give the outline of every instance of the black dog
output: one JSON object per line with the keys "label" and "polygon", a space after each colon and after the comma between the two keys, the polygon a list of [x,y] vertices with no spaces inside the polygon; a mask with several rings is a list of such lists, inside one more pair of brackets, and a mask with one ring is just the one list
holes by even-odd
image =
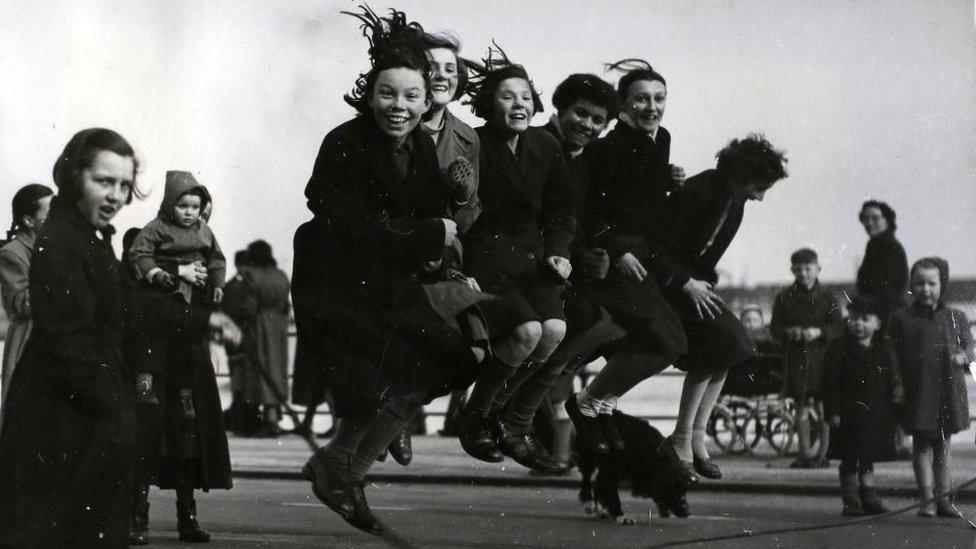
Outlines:
{"label": "black dog", "polygon": [[[685,496],[687,491],[694,483],[695,479],[686,475],[678,457],[670,448],[662,450],[663,435],[646,421],[615,410],[611,419],[625,444],[625,451],[606,455],[598,455],[577,446],[579,469],[583,477],[579,497],[586,514],[612,518],[620,524],[635,524],[636,520],[623,514],[618,490],[622,481],[629,480],[633,496],[652,499],[656,504],[661,517],[666,518],[673,514],[682,518],[689,517],[690,511]],[[595,484],[591,479],[595,470],[596,474]]]}

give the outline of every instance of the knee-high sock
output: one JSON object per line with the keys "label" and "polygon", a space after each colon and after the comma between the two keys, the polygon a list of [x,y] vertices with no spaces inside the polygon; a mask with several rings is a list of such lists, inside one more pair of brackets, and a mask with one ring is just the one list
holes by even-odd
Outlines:
{"label": "knee-high sock", "polygon": [[544,363],[526,359],[516,370],[514,374],[509,378],[505,382],[495,395],[492,407],[493,412],[501,411],[520,391],[523,386],[544,367]]}
{"label": "knee-high sock", "polygon": [[503,362],[496,356],[485,363],[480,372],[465,406],[466,412],[480,416],[487,416],[491,410],[495,397],[505,384],[517,372],[517,365],[511,365]]}
{"label": "knee-high sock", "polygon": [[621,353],[612,357],[605,367],[595,377],[588,387],[589,394],[598,400],[603,400],[610,396],[621,397],[642,381],[664,370],[672,362],[668,356],[628,353]]}
{"label": "knee-high sock", "polygon": [[720,395],[727,376],[727,370],[712,374],[704,393],[694,419],[691,445],[693,455],[701,459],[709,459],[709,455],[707,449],[705,441],[705,430],[716,402]]}
{"label": "knee-high sock", "polygon": [[359,447],[370,427],[377,420],[377,414],[352,415],[343,417],[336,427],[334,435],[329,444],[319,449],[317,456],[335,469],[348,472]]}
{"label": "knee-high sock", "polygon": [[674,431],[670,436],[671,442],[679,458],[684,461],[691,461],[693,457],[691,442],[694,422],[712,376],[710,373],[689,372],[685,378],[680,399],[678,415]]}
{"label": "knee-high sock", "polygon": [[411,418],[396,414],[389,409],[384,409],[371,425],[362,439],[354,457],[349,472],[349,477],[352,482],[361,481],[376,460],[377,456],[386,450],[390,444],[403,430],[409,423]]}

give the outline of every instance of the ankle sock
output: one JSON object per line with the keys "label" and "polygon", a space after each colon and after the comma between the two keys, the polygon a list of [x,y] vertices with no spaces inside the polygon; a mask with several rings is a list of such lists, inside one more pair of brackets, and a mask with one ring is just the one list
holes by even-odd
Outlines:
{"label": "ankle sock", "polygon": [[576,395],[578,408],[583,416],[594,418],[606,407],[606,401],[601,399],[596,399],[590,395],[587,388],[584,388]]}
{"label": "ankle sock", "polygon": [[705,429],[695,429],[692,431],[691,444],[692,455],[701,459],[708,460],[710,456],[707,449],[705,434]]}
{"label": "ankle sock", "polygon": [[681,461],[693,461],[693,454],[691,446],[692,438],[692,433],[676,429],[669,438],[676,453]]}

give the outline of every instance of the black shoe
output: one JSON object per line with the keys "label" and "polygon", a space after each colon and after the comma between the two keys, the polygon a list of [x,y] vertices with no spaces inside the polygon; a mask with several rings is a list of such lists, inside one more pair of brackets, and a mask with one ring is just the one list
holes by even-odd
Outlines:
{"label": "black shoe", "polygon": [[365,498],[364,489],[364,483],[361,481],[350,485],[349,486],[347,493],[353,508],[352,513],[344,517],[349,524],[365,532],[372,534],[379,534],[382,530],[382,525],[372,513]]}
{"label": "black shoe", "polygon": [[482,461],[493,463],[503,462],[504,458],[493,438],[489,419],[462,411],[459,421],[458,429],[460,433],[458,438],[463,449],[471,456]]}
{"label": "black shoe", "polygon": [[720,468],[713,460],[694,457],[693,460],[693,465],[696,472],[700,475],[706,478],[717,480],[722,478],[722,473]]}
{"label": "black shoe", "polygon": [[302,470],[303,477],[310,481],[313,494],[326,506],[346,520],[354,511],[353,504],[348,494],[350,485],[341,472],[337,470],[316,454],[309,459]]}
{"label": "black shoe", "polygon": [[502,454],[520,463],[534,453],[536,449],[530,446],[531,441],[527,440],[524,434],[516,433],[512,430],[511,426],[507,421],[496,416],[489,416],[489,420],[492,428],[494,439],[498,447]]}
{"label": "black shoe", "polygon": [[522,465],[537,473],[544,475],[565,475],[569,469],[568,465],[553,460],[545,449],[532,432],[519,435],[511,432],[507,422],[501,420],[495,422],[499,446],[502,453]]}
{"label": "black shoe", "polygon": [[668,437],[663,440],[658,450],[661,457],[667,461],[680,464],[680,466],[683,478],[681,480],[686,489],[697,484],[700,480],[695,473],[693,463],[687,461],[681,460],[674,449],[671,439]]}
{"label": "black shoe", "polygon": [[177,511],[179,540],[183,542],[198,543],[206,543],[210,541],[211,535],[201,528],[197,520],[195,500],[190,497],[188,501],[177,500]]}
{"label": "black shoe", "polygon": [[404,430],[392,441],[388,448],[389,452],[397,463],[403,466],[407,466],[411,463],[413,455],[411,437],[408,431]]}
{"label": "black shoe", "polygon": [[610,448],[605,438],[601,427],[599,418],[583,416],[579,408],[577,398],[578,394],[575,394],[566,400],[564,405],[568,415],[576,430],[579,444],[588,448],[593,452],[597,454],[604,455],[609,453]]}
{"label": "black shoe", "polygon": [[612,414],[598,414],[603,434],[611,451],[617,453],[625,451],[626,447],[623,439],[616,426]]}

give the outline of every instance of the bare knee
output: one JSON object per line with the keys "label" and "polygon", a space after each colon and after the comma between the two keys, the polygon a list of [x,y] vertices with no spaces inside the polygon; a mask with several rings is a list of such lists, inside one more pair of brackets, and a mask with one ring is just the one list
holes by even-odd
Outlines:
{"label": "bare knee", "polygon": [[533,354],[533,358],[537,360],[546,360],[558,346],[562,341],[566,333],[566,325],[565,321],[558,319],[550,319],[542,323],[541,328],[541,337]]}
{"label": "bare knee", "polygon": [[514,332],[514,338],[517,345],[530,350],[535,348],[539,343],[543,335],[543,329],[542,324],[536,321],[530,321],[517,326]]}

